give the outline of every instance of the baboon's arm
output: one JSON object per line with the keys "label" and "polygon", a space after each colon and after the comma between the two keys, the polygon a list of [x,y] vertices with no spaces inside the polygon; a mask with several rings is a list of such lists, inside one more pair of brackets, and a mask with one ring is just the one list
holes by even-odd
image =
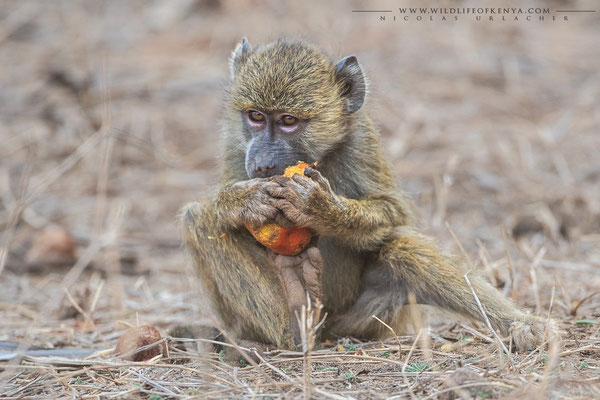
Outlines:
{"label": "baboon's arm", "polygon": [[328,181],[316,170],[307,167],[305,171],[306,176],[294,175],[291,179],[280,177],[274,177],[272,182],[278,184],[277,188],[272,185],[267,187],[267,192],[276,199],[274,203],[276,207],[282,211],[286,217],[296,225],[309,227],[322,236],[333,236],[359,250],[374,250],[381,246],[386,238],[390,237],[398,226],[408,225],[412,224],[412,214],[407,200],[393,194],[382,194],[372,195],[360,200],[350,199],[333,193]]}

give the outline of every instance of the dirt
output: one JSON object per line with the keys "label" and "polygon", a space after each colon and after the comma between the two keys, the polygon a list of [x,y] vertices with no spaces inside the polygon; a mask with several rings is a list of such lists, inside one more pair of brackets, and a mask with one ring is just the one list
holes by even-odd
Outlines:
{"label": "dirt", "polygon": [[[125,363],[107,351],[87,361],[33,357],[0,362],[0,398],[112,397],[131,398],[293,398],[312,393],[313,398],[542,398],[600,398],[599,360],[600,274],[600,54],[597,50],[600,10],[594,1],[531,2],[531,7],[549,7],[558,20],[544,19],[476,20],[474,15],[460,14],[458,20],[442,21],[440,15],[404,21],[397,7],[382,22],[380,13],[357,13],[351,11],[388,5],[338,1],[323,3],[225,0],[30,2],[7,0],[0,7],[0,251],[7,255],[0,273],[0,340],[47,348],[112,349],[129,325],[154,325],[164,334],[178,324],[208,322],[210,309],[181,244],[177,213],[186,202],[208,199],[218,183],[221,109],[230,53],[244,35],[253,45],[282,36],[302,37],[323,47],[335,60],[354,53],[370,79],[367,105],[381,132],[381,140],[399,187],[414,200],[422,229],[455,254],[460,252],[445,223],[450,226],[476,267],[522,307],[557,320],[563,332],[562,348],[504,356],[483,325],[449,323],[421,333],[426,342],[415,341],[415,335],[368,344],[342,338],[340,344],[319,344],[306,365],[300,354],[269,352],[259,367],[221,363],[217,354],[194,350],[172,350],[169,360],[154,360],[145,364]],[[50,247],[39,244],[49,232],[61,232]],[[557,10],[597,10],[567,15]]]}

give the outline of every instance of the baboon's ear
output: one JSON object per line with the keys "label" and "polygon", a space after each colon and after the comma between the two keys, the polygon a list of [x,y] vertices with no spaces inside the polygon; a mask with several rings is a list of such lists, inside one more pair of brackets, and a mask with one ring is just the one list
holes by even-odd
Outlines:
{"label": "baboon's ear", "polygon": [[240,65],[244,62],[247,57],[250,50],[250,45],[247,39],[244,37],[240,43],[238,43],[230,59],[230,69],[231,77],[233,78],[239,69]]}
{"label": "baboon's ear", "polygon": [[366,94],[366,84],[364,75],[360,66],[355,56],[348,56],[339,61],[336,66],[335,74],[338,81],[342,82],[344,88],[342,94],[346,102],[346,112],[353,113],[360,109],[364,102]]}

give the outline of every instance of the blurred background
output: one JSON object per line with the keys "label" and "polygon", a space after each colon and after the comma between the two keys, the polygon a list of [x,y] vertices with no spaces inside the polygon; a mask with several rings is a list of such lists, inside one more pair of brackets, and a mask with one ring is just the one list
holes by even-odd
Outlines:
{"label": "blurred background", "polygon": [[[597,318],[600,296],[593,297],[572,312],[577,302],[600,287],[600,50],[600,13],[559,13],[555,10],[596,10],[595,1],[529,1],[527,7],[549,7],[558,20],[512,21],[491,21],[461,15],[458,21],[441,21],[441,17],[403,20],[395,1],[282,2],[273,0],[3,1],[0,5],[0,234],[0,340],[22,340],[43,345],[81,345],[107,348],[123,329],[116,321],[148,323],[164,328],[190,321],[200,322],[207,314],[205,302],[181,243],[176,213],[185,203],[208,198],[219,179],[219,122],[230,53],[244,35],[253,43],[267,42],[283,35],[307,39],[322,47],[334,60],[355,53],[369,78],[370,92],[367,103],[380,130],[382,143],[400,188],[415,201],[424,231],[438,238],[443,247],[459,252],[445,224],[450,226],[473,261],[505,293],[532,310],[547,310],[553,286],[556,290],[553,313],[559,318]],[[466,7],[472,3],[447,1],[435,6]],[[387,14],[351,12],[379,8],[394,10]]]}

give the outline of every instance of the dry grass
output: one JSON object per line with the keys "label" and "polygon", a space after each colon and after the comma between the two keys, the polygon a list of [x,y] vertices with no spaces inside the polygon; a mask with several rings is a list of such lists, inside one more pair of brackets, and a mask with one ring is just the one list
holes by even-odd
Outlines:
{"label": "dry grass", "polygon": [[[592,398],[600,398],[600,183],[600,54],[597,49],[600,12],[571,16],[569,23],[536,22],[380,23],[375,16],[350,13],[365,4],[338,1],[307,5],[269,1],[158,1],[2,2],[0,14],[0,339],[49,348],[75,347],[102,351],[87,360],[33,357],[0,362],[0,398],[190,398],[302,398]],[[318,43],[336,57],[356,53],[370,78],[372,96],[368,99],[400,187],[415,199],[426,232],[457,253],[461,251],[446,228],[447,222],[474,264],[514,301],[544,316],[550,312],[564,331],[562,349],[505,355],[485,325],[449,324],[383,342],[361,343],[347,338],[331,344],[318,344],[309,353],[269,352],[257,366],[223,364],[215,354],[172,349],[170,358],[142,363],[121,362],[109,353],[127,324],[152,324],[164,330],[179,324],[209,320],[205,301],[181,248],[175,216],[182,203],[207,196],[217,179],[218,125],[221,91],[230,50],[244,34],[253,44],[282,35],[302,35]],[[32,242],[51,226],[65,227],[77,239],[76,259],[51,262],[29,259]],[[596,3],[554,1],[551,8],[597,8]]]}

